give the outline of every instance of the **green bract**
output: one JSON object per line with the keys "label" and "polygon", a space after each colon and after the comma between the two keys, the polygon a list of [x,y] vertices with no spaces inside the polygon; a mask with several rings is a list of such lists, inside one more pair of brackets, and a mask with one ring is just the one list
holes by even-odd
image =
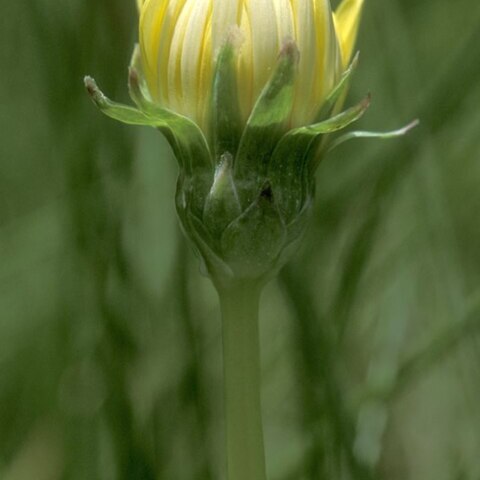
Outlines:
{"label": "green bract", "polygon": [[[290,130],[289,119],[291,115],[299,55],[296,45],[292,41],[286,42],[278,58],[277,65],[257,101],[245,127],[242,122],[237,93],[235,66],[237,52],[233,42],[227,41],[218,55],[212,93],[209,132],[204,132],[190,119],[163,108],[152,102],[146,89],[137,48],[134,54],[129,77],[129,89],[136,108],[111,102],[99,89],[93,79],[86,77],[85,82],[90,96],[103,113],[127,124],[152,126],[159,129],[167,139],[177,159],[179,167],[176,201],[176,208],[184,230],[199,252],[212,279],[219,288],[244,280],[263,283],[276,273],[289,257],[304,232],[313,201],[315,187],[314,174],[320,160],[329,147],[327,142],[317,142],[318,138],[341,130],[360,118],[369,106],[369,97],[339,114],[357,58],[346,71],[323,105],[319,106],[318,123]],[[383,138],[404,134],[405,129],[387,134],[353,132],[337,139],[329,148],[352,138],[379,136]]]}

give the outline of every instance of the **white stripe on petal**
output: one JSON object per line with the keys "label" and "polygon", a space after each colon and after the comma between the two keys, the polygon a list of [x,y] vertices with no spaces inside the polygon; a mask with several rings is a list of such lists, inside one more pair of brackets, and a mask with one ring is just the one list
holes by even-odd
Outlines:
{"label": "white stripe on petal", "polygon": [[239,24],[241,32],[243,36],[243,41],[240,48],[240,54],[238,64],[237,83],[239,95],[239,101],[242,114],[245,121],[248,119],[253,105],[253,55],[252,34],[250,20],[247,14],[246,4],[244,4],[242,8],[240,21]]}
{"label": "white stripe on petal", "polygon": [[318,70],[319,59],[318,56],[320,53],[317,44],[316,23],[313,0],[292,0],[292,4],[294,11],[296,26],[296,38],[300,54],[300,58],[297,84],[296,88],[294,109],[292,115],[292,122],[299,125],[305,121],[306,109],[311,107],[314,91],[316,76],[321,74]]}
{"label": "white stripe on petal", "polygon": [[213,39],[213,51],[216,56],[218,50],[224,42],[228,33],[233,26],[238,25],[243,2],[242,0],[213,0],[213,16],[212,25],[213,33],[212,31]]}
{"label": "white stripe on petal", "polygon": [[188,22],[183,42],[183,48],[181,58],[181,77],[184,112],[189,117],[197,117],[198,90],[200,69],[200,62],[205,48],[204,41],[206,28],[211,6],[211,0],[193,0],[194,4],[192,11],[189,12]]}
{"label": "white stripe on petal", "polygon": [[278,40],[278,34],[277,21],[274,8],[273,0],[249,0],[246,4],[248,17],[250,22],[252,39],[252,46],[253,90],[255,98],[261,91],[269,79],[274,69],[280,48]]}
{"label": "white stripe on petal", "polygon": [[175,12],[176,20],[171,43],[168,61],[168,65],[166,69],[167,75],[167,82],[168,102],[170,107],[174,110],[182,112],[183,110],[182,67],[182,58],[183,44],[187,29],[190,16],[195,4],[199,0],[187,0],[182,8]]}
{"label": "white stripe on petal", "polygon": [[166,5],[165,12],[162,23],[157,34],[158,38],[159,48],[158,46],[157,73],[156,71],[158,85],[159,99],[162,104],[169,105],[168,73],[169,65],[171,58],[171,48],[173,39],[177,26],[177,22],[180,14],[188,0],[161,0],[161,3]]}
{"label": "white stripe on petal", "polygon": [[316,31],[318,55],[318,69],[316,73],[317,78],[315,86],[314,96],[317,105],[323,101],[335,84],[340,75],[339,58],[340,53],[334,26],[332,13],[329,0],[314,0],[315,9]]}
{"label": "white stripe on petal", "polygon": [[166,0],[147,0],[142,9],[140,20],[140,42],[144,67],[150,92],[155,101],[159,99],[158,84],[158,71],[159,51],[161,34],[165,18],[165,13],[168,3]]}
{"label": "white stripe on petal", "polygon": [[293,10],[291,5],[290,0],[277,0],[274,4],[275,11],[277,20],[278,34],[278,40],[280,47],[288,39],[293,39],[295,35],[295,26]]}

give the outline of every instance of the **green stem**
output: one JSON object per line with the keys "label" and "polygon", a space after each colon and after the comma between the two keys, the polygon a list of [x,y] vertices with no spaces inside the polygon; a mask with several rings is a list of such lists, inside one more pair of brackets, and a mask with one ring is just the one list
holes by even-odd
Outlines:
{"label": "green stem", "polygon": [[224,377],[226,431],[228,480],[266,480],[265,458],[261,412],[260,384],[260,358],[258,313],[260,289],[257,285],[245,284],[238,284],[234,287],[219,292],[221,306],[223,327]]}

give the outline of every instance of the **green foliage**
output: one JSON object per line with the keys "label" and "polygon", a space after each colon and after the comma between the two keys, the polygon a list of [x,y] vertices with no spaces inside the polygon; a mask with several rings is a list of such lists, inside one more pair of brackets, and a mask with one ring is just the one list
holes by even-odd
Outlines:
{"label": "green foliage", "polygon": [[[3,68],[0,80],[0,283],[0,479],[5,480],[78,480],[221,479],[223,470],[220,325],[216,296],[179,232],[174,207],[176,165],[169,147],[154,130],[126,128],[95,113],[81,86],[83,75],[92,72],[113,98],[126,102],[125,70],[135,38],[135,2],[36,0],[6,3],[0,30],[0,58]],[[269,478],[278,480],[369,479],[407,480],[478,479],[480,472],[479,348],[480,224],[477,217],[480,205],[479,125],[480,65],[474,60],[480,40],[480,7],[472,0],[448,2],[384,0],[367,2],[359,47],[363,55],[351,83],[351,99],[372,91],[373,102],[360,128],[392,129],[418,117],[422,125],[409,136],[385,144],[367,140],[342,144],[318,168],[312,224],[294,260],[267,289],[262,300],[263,398]]]}

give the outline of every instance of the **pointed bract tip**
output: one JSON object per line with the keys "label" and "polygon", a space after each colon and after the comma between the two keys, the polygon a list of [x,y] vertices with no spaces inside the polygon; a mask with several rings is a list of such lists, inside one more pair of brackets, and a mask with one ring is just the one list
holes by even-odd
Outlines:
{"label": "pointed bract tip", "polygon": [[370,106],[372,99],[372,94],[370,93],[368,93],[366,97],[365,97],[361,103],[362,107],[365,109],[366,109]]}
{"label": "pointed bract tip", "polygon": [[231,153],[227,151],[221,155],[220,161],[220,165],[222,166],[226,166],[231,167],[233,164],[234,159]]}
{"label": "pointed bract tip", "polygon": [[92,77],[88,76],[87,75],[84,79],[84,81],[85,87],[90,97],[91,97],[94,102],[98,104],[102,102],[105,98],[103,94],[98,87],[98,86],[96,82]]}
{"label": "pointed bract tip", "polygon": [[132,55],[131,64],[132,65],[137,64],[135,63],[141,62],[141,49],[139,43],[135,43]]}
{"label": "pointed bract tip", "polygon": [[144,103],[144,96],[142,93],[140,76],[137,69],[133,66],[130,66],[128,72],[128,84],[130,95],[133,101],[142,109],[141,105],[145,104]]}
{"label": "pointed bract tip", "polygon": [[239,51],[242,46],[245,42],[245,36],[242,30],[237,26],[233,24],[228,30],[224,38],[222,43],[217,48],[214,55],[216,59],[221,61],[221,59],[225,60],[231,58],[233,53],[234,54]]}
{"label": "pointed bract tip", "polygon": [[391,138],[400,137],[405,135],[415,128],[420,124],[420,119],[416,119],[411,122],[405,126],[397,130],[392,131],[385,134],[385,138]]}
{"label": "pointed bract tip", "polygon": [[239,50],[246,41],[245,35],[239,26],[233,24],[228,31],[226,36],[225,43],[231,46],[236,50]]}
{"label": "pointed bract tip", "polygon": [[284,56],[292,59],[294,63],[298,63],[300,58],[300,52],[296,43],[294,39],[290,37],[286,37],[284,41],[280,53],[280,57]]}
{"label": "pointed bract tip", "polygon": [[130,85],[134,86],[138,86],[140,83],[140,78],[138,72],[136,68],[132,66],[130,66],[128,70],[128,77]]}
{"label": "pointed bract tip", "polygon": [[358,66],[360,55],[360,51],[357,51],[351,62],[349,69],[350,70],[354,70]]}
{"label": "pointed bract tip", "polygon": [[420,119],[415,119],[409,124],[404,127],[404,133],[407,133],[415,128],[420,125],[421,122]]}
{"label": "pointed bract tip", "polygon": [[90,96],[94,97],[97,91],[98,91],[98,87],[95,81],[92,77],[88,76],[84,76],[84,84],[87,91]]}

